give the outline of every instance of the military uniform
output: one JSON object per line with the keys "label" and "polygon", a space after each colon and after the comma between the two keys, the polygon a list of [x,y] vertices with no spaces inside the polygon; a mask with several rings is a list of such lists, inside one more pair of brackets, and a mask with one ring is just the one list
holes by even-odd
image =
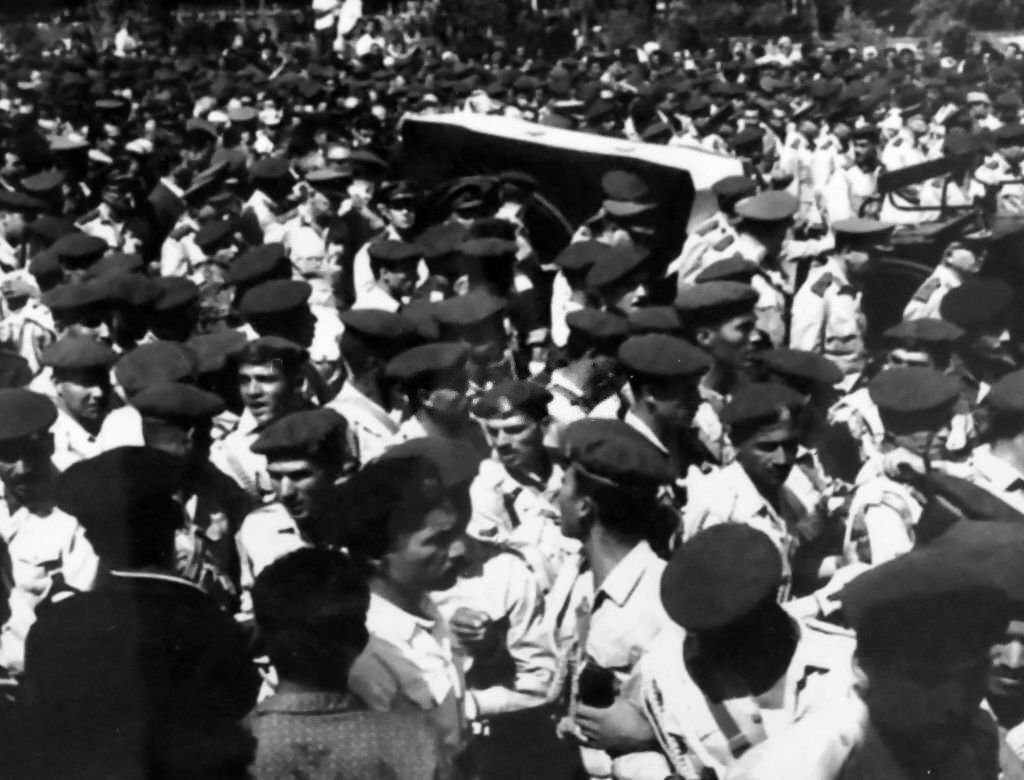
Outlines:
{"label": "military uniform", "polygon": [[685,633],[680,627],[665,631],[656,639],[637,667],[637,676],[647,716],[653,725],[663,752],[681,777],[698,777],[701,770],[712,770],[722,777],[744,751],[769,739],[784,726],[797,721],[815,706],[827,705],[847,692],[852,684],[851,665],[854,642],[851,632],[814,620],[793,621],[799,632],[797,648],[784,676],[773,690],[775,697],[757,696],[737,690],[735,696],[722,701],[711,701],[690,676],[685,665]]}
{"label": "military uniform", "polygon": [[240,565],[241,604],[239,610],[239,616],[252,617],[252,587],[257,576],[267,566],[290,552],[308,546],[291,516],[281,504],[274,502],[257,508],[245,518],[235,537]]}
{"label": "military uniform", "polygon": [[860,217],[866,204],[879,193],[877,182],[881,167],[865,169],[857,165],[851,165],[833,173],[824,189],[823,198],[825,212],[828,222],[833,225],[838,221]]}
{"label": "military uniform", "polygon": [[866,358],[865,334],[866,320],[861,307],[861,293],[848,282],[845,268],[837,259],[830,258],[821,266],[811,270],[803,286],[798,290],[794,299],[790,335],[790,346],[795,349],[816,352],[828,358],[841,368],[847,377],[854,377],[863,369]]}
{"label": "military uniform", "polygon": [[962,284],[962,275],[956,270],[949,267],[944,263],[940,263],[915,292],[906,306],[903,313],[903,320],[930,318],[940,318],[940,308],[942,300],[949,291],[958,287]]}
{"label": "military uniform", "polygon": [[459,654],[465,676],[481,717],[496,716],[537,706],[547,699],[554,680],[556,665],[553,639],[543,625],[544,604],[539,584],[533,576],[525,559],[513,549],[478,540],[471,540],[467,564],[453,588],[432,593],[432,597],[443,617],[450,622],[460,608],[469,608],[487,615],[498,635],[499,648],[477,655],[464,648]]}

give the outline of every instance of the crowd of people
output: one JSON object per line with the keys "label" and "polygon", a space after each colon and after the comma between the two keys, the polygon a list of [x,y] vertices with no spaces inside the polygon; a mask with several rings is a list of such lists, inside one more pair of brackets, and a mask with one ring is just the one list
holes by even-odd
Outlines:
{"label": "crowd of people", "polygon": [[[0,583],[0,776],[35,778],[725,779],[1024,778],[1024,350],[1019,273],[995,273],[985,260],[1024,212],[1024,61],[1018,48],[879,50],[773,41],[670,54],[653,44],[610,51],[591,35],[557,59],[527,48],[450,49],[438,39],[383,37],[379,20],[365,19],[343,36],[319,22],[305,31],[239,30],[220,43],[149,25],[125,25],[108,43],[75,26],[6,38],[0,77]],[[677,215],[690,229],[670,252],[652,183],[621,159],[602,170],[596,209],[553,254],[530,227],[540,184],[527,170],[494,170],[444,184],[403,175],[404,121],[436,113],[493,115],[638,142],[699,148],[744,171],[713,184],[714,211]],[[866,315],[865,282],[912,231],[941,241],[915,293],[880,326]],[[959,232],[929,230],[953,216]]]}

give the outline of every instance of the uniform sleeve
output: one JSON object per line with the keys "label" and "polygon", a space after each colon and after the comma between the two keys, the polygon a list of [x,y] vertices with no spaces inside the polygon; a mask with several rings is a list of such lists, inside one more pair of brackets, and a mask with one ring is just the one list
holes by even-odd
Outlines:
{"label": "uniform sleeve", "polygon": [[506,614],[508,625],[506,635],[506,649],[515,667],[513,689],[497,686],[473,692],[482,715],[492,715],[524,709],[539,705],[548,698],[555,677],[556,663],[553,639],[544,622],[543,599],[538,583],[522,562],[515,558],[517,565],[507,568]]}
{"label": "uniform sleeve", "polygon": [[368,248],[368,244],[364,244],[355,254],[353,262],[353,280],[355,291],[357,297],[367,293],[372,290],[375,284],[375,280],[372,271]]}
{"label": "uniform sleeve", "polygon": [[824,346],[824,334],[826,315],[826,302],[824,296],[813,293],[805,282],[804,288],[799,291],[794,299],[790,332],[790,348],[795,349],[821,353]]}
{"label": "uniform sleeve", "polygon": [[848,182],[842,171],[835,171],[828,180],[823,192],[823,198],[826,214],[826,220],[828,224],[834,224],[839,221],[856,217],[850,197]]}

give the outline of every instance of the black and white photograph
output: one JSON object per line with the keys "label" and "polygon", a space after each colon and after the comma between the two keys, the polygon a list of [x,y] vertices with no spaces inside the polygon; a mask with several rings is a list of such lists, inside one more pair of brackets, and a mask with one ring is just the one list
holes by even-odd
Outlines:
{"label": "black and white photograph", "polygon": [[1024,1],[992,0],[0,0],[0,777],[4,780],[1024,780]]}

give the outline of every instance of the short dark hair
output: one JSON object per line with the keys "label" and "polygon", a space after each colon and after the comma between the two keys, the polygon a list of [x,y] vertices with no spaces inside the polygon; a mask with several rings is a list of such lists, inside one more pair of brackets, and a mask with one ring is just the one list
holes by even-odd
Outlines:
{"label": "short dark hair", "polygon": [[281,677],[335,690],[344,688],[349,666],[362,651],[369,639],[365,625],[369,602],[369,589],[365,570],[344,554],[330,549],[311,547],[297,550],[272,563],[258,575],[253,588],[253,602],[255,619],[268,656]]}
{"label": "short dark hair", "polygon": [[428,513],[451,498],[443,486],[436,466],[424,457],[395,457],[372,462],[346,482],[339,486],[334,505],[339,508],[339,515],[330,528],[321,529],[320,538],[326,542],[345,547],[356,557],[370,561],[379,560],[393,549],[397,540],[419,529]]}
{"label": "short dark hair", "polygon": [[590,498],[597,508],[597,517],[601,525],[613,532],[628,538],[639,539],[648,538],[653,530],[651,518],[655,515],[657,503],[657,486],[653,483],[638,482],[628,487],[616,486],[602,480],[594,478],[581,468],[574,468],[576,490],[578,494]]}

